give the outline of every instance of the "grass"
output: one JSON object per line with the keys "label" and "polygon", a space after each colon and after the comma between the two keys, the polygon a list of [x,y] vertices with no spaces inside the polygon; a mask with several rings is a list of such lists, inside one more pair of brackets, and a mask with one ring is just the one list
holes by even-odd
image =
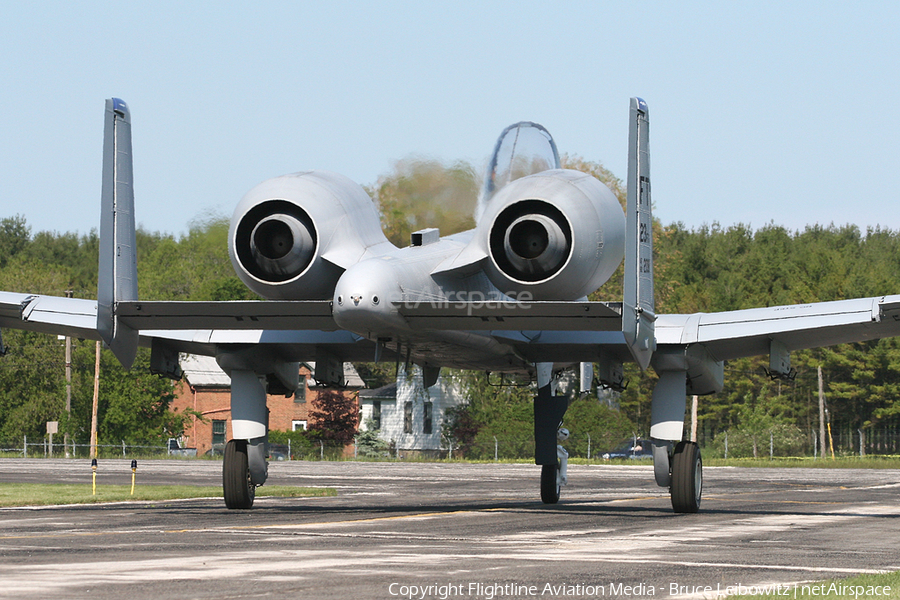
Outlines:
{"label": "grass", "polygon": [[[845,579],[835,579],[812,583],[792,585],[788,589],[787,597],[805,600],[841,600],[865,598],[892,599],[900,599],[900,571],[882,574],[870,575],[862,575]],[[770,599],[779,597],[778,592],[772,588],[769,593],[728,596],[729,600],[743,599],[748,600]],[[783,587],[780,593],[784,593]]]}
{"label": "grass", "polygon": [[[130,485],[98,485],[94,495],[90,484],[34,484],[0,483],[0,507],[37,506],[71,504],[91,504],[109,502],[134,501],[159,501],[196,498],[222,498],[221,486],[137,485],[132,496]],[[257,497],[316,497],[337,496],[336,491],[332,488],[320,488],[277,486],[264,486],[257,489]]]}
{"label": "grass", "polygon": [[[755,458],[731,458],[727,459],[711,457],[703,455],[703,466],[724,467],[791,468],[858,469],[900,469],[900,456],[874,456],[863,458],[851,456],[837,457],[834,461],[830,458],[795,457]],[[613,465],[652,466],[652,460],[648,458],[639,460],[619,459],[610,460],[577,458],[570,457],[569,464],[596,465]]]}
{"label": "grass", "polygon": [[767,467],[792,467],[815,468],[835,468],[896,469],[900,468],[900,457],[894,456],[883,456],[862,458],[858,457],[837,457],[833,461],[830,457],[816,459],[803,457],[769,458],[741,458],[731,459],[711,458],[703,457],[703,466]]}
{"label": "grass", "polygon": [[[703,455],[703,465],[713,467],[797,468],[848,469],[900,469],[900,456],[883,456],[862,458],[856,457],[837,457],[835,461],[830,458],[816,460],[811,457],[776,457],[771,460],[767,458],[711,458]],[[517,464],[534,465],[534,458],[501,458],[496,461],[492,458],[477,459],[459,458],[448,459],[444,458],[407,458],[397,459],[393,457],[387,458],[361,458],[339,459],[339,462],[358,462],[391,463],[399,462],[422,463],[489,464]],[[570,457],[568,461],[570,465],[591,465],[598,466],[611,465],[652,467],[653,462],[651,458],[637,460],[623,459],[606,460],[597,458]]]}
{"label": "grass", "polygon": [[[718,458],[703,454],[703,466],[710,466],[779,468],[786,467],[817,468],[835,468],[900,469],[900,456],[896,455],[869,456],[865,458],[850,455],[838,456],[833,460],[829,457],[815,459],[811,457],[775,457],[771,459],[766,456],[759,458]],[[323,462],[369,462],[378,463],[409,462],[413,463],[512,464],[534,464],[534,459],[530,457],[518,458],[501,458],[497,461],[490,457],[481,459],[463,458],[404,457],[399,459],[393,457],[341,457],[334,459],[327,459]],[[651,458],[638,460],[620,459],[606,460],[599,458],[589,459],[570,455],[569,464],[582,465],[611,465],[652,466]],[[154,459],[165,459],[182,461],[201,460],[216,460],[221,461],[221,457],[175,457],[159,456]],[[0,458],[21,458],[21,453],[0,453]],[[312,462],[320,462],[317,456],[305,460]]]}

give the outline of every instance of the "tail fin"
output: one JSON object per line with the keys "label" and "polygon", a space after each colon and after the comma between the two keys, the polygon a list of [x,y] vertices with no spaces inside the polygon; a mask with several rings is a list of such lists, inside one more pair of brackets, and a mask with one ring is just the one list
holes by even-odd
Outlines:
{"label": "tail fin", "polygon": [[632,98],[630,103],[628,168],[626,214],[626,237],[623,320],[623,331],[631,353],[642,370],[647,368],[656,345],[654,327],[655,317],[653,274],[652,221],[650,190],[649,121],[647,104],[641,98]]}
{"label": "tail fin", "polygon": [[116,317],[116,302],[137,300],[137,280],[132,151],[130,113],[124,101],[114,98],[106,100],[103,155],[98,295],[98,317],[97,328],[102,338],[125,368],[133,365],[138,343],[138,332],[118,321]]}

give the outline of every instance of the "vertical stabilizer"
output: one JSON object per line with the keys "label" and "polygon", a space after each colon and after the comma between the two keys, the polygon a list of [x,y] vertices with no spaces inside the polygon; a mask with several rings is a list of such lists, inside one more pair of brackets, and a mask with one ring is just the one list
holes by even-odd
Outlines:
{"label": "vertical stabilizer", "polygon": [[135,358],[138,341],[138,332],[116,320],[116,302],[137,300],[137,279],[131,132],[130,113],[124,101],[114,98],[106,100],[103,153],[98,294],[98,332],[124,367],[130,368]]}
{"label": "vertical stabilizer", "polygon": [[655,315],[653,273],[652,221],[650,184],[649,135],[649,115],[647,105],[641,98],[632,98],[630,103],[628,173],[627,183],[625,267],[624,288],[623,331],[630,350],[642,370],[647,368],[656,345],[654,329]]}

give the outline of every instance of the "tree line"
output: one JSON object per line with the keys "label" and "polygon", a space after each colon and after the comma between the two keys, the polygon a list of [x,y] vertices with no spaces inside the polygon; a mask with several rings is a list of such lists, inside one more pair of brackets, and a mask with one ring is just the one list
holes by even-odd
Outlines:
{"label": "tree line", "polygon": [[[726,226],[715,223],[696,228],[654,222],[654,254],[657,311],[669,313],[711,312],[882,295],[900,292],[900,233],[890,229],[814,224],[793,232],[772,222],[755,229],[745,223]],[[900,354],[897,340],[889,339],[792,353],[793,381],[772,381],[766,376],[767,356],[727,362],[724,392],[700,399],[699,428],[709,447],[714,448],[729,431],[734,449],[738,439],[756,440],[754,432],[783,431],[783,443],[807,452],[812,441],[808,433],[818,428],[816,368],[823,367],[830,415],[834,431],[863,432],[900,424]],[[4,329],[2,340],[9,353],[0,359],[0,441],[44,436],[46,421],[57,420],[79,441],[89,429],[93,374],[93,342],[74,343],[72,418],[66,423],[63,343],[52,336]],[[213,217],[192,221],[186,234],[177,236],[138,229],[137,242],[140,298],[161,300],[229,300],[257,298],[235,277],[227,252],[228,219]],[[380,208],[385,233],[398,246],[408,245],[410,232],[428,226],[440,227],[442,236],[471,227],[479,180],[477,170],[466,163],[403,160],[367,190]],[[24,216],[12,215],[0,219],[0,290],[63,296],[70,289],[75,297],[95,298],[99,239],[95,230],[85,234],[31,231]],[[147,374],[148,355],[142,351],[133,370],[126,373],[105,350],[101,362],[100,442],[147,441],[180,434],[182,416],[167,410],[174,391],[171,382]],[[446,438],[473,455],[493,454],[493,438],[498,431],[517,440],[509,451],[527,455],[530,442],[532,391],[526,386],[496,385],[487,374],[462,374],[468,404],[446,416]],[[592,400],[573,404],[566,421],[573,434],[572,445],[590,442],[598,451],[631,434],[649,434],[650,400],[655,375],[626,365],[629,387],[614,400],[615,410]],[[565,166],[590,172],[609,185],[624,204],[624,187],[603,165],[574,156],[562,156]],[[393,377],[393,365],[358,365],[368,384],[378,385]],[[621,300],[621,269],[592,299]]]}

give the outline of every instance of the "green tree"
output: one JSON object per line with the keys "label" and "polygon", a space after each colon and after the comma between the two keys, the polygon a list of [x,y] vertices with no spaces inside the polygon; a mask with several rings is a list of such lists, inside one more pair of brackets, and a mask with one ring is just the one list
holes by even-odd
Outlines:
{"label": "green tree", "polygon": [[139,296],[146,300],[238,300],[258,298],[236,276],[228,255],[227,238],[229,222],[223,218],[212,219],[192,222],[188,233],[177,240],[172,236],[161,236],[148,242],[148,253],[139,253]]}
{"label": "green tree", "polygon": [[600,163],[595,161],[589,161],[577,155],[570,155],[565,153],[560,156],[561,168],[579,171],[590,174],[606,185],[616,196],[624,211],[626,203],[626,189],[622,181]]}
{"label": "green tree", "polygon": [[42,439],[46,433],[46,421],[60,421],[65,405],[64,376],[64,355],[62,345],[55,337],[26,331],[6,330],[2,334],[9,353],[0,359],[0,440],[21,442],[23,435],[33,440]]}
{"label": "green tree", "polygon": [[0,219],[0,268],[5,267],[8,261],[27,247],[30,241],[31,228],[26,224],[25,218],[17,214],[17,215]]}
{"label": "green tree", "polygon": [[101,374],[100,395],[104,409],[99,425],[98,439],[103,443],[115,443],[122,441],[134,443],[155,441],[164,442],[168,438],[182,435],[188,415],[175,413],[169,410],[171,401],[175,398],[172,381],[149,373],[149,351],[143,348],[130,372],[126,373],[116,359],[108,351],[101,354]]}
{"label": "green tree", "polygon": [[364,429],[360,430],[355,437],[358,452],[360,456],[372,458],[379,458],[388,455],[389,445],[385,440],[380,438],[373,419],[366,420]]}
{"label": "green tree", "polygon": [[461,373],[462,391],[468,403],[452,414],[446,435],[456,441],[455,446],[464,448],[466,458],[493,458],[496,438],[500,457],[517,458],[532,456],[534,452],[533,429],[533,402],[534,388],[530,385],[517,385],[486,373],[469,371]]}
{"label": "green tree", "polygon": [[368,190],[373,197],[380,211],[383,230],[390,241],[399,247],[409,246],[411,233],[423,228],[438,227],[442,236],[470,229],[475,225],[473,216],[479,188],[474,169],[467,163],[461,161],[448,165],[435,160],[408,158],[395,163],[391,173],[380,178],[377,184]]}
{"label": "green tree", "polygon": [[460,405],[446,409],[441,427],[441,433],[442,443],[457,456],[465,457],[471,453],[472,445],[479,430],[479,425],[474,419],[468,405]]}
{"label": "green tree", "polygon": [[315,450],[308,431],[304,430],[289,431],[279,430],[270,430],[268,439],[270,444],[276,444],[289,445],[292,458],[303,458],[310,457],[314,454]]}
{"label": "green tree", "polygon": [[397,377],[397,367],[395,363],[383,362],[378,363],[372,362],[366,363],[353,363],[354,367],[361,378],[369,389],[376,389],[390,384],[396,381]]}
{"label": "green tree", "polygon": [[636,427],[625,415],[622,411],[614,409],[601,402],[594,396],[588,396],[576,400],[570,404],[565,416],[564,425],[570,432],[569,440],[564,444],[571,456],[588,456],[588,443],[591,447],[591,453],[595,454],[599,451],[612,448],[624,439],[636,433]]}
{"label": "green tree", "polygon": [[720,456],[724,455],[725,438],[728,437],[728,457],[757,457],[767,454],[771,443],[775,455],[798,455],[806,442],[803,432],[784,413],[784,407],[780,405],[777,398],[769,395],[767,387],[763,389],[755,399],[752,394],[747,394],[744,405],[739,408],[739,425],[716,436],[711,449]]}
{"label": "green tree", "polygon": [[[172,381],[149,373],[149,350],[141,348],[130,371],[125,371],[111,353],[106,350],[101,351],[99,402],[98,441],[103,444],[117,444],[123,441],[130,443],[163,443],[169,437],[176,437],[182,434],[189,415],[175,413],[169,410],[170,404],[174,397],[174,387]],[[76,343],[73,355],[73,399],[69,433],[73,435],[80,444],[89,441],[94,380],[95,346],[93,342]]]}

